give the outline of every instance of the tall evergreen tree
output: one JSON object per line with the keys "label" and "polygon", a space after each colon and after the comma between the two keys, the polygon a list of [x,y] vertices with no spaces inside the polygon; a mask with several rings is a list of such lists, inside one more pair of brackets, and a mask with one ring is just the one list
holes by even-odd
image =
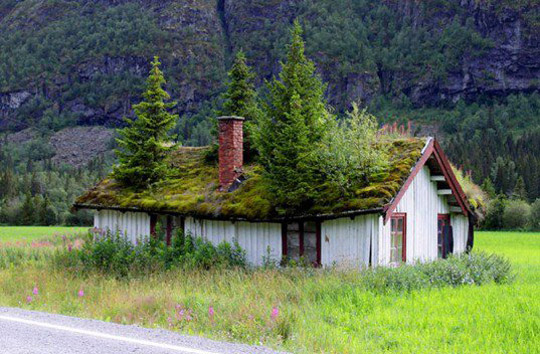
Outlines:
{"label": "tall evergreen tree", "polygon": [[246,58],[243,51],[238,51],[236,55],[231,69],[228,74],[229,80],[226,91],[223,96],[224,100],[221,115],[228,116],[240,116],[245,118],[247,122],[256,119],[260,113],[256,101],[257,95],[253,81],[254,75],[246,62]]}
{"label": "tall evergreen tree", "polygon": [[514,190],[512,194],[512,198],[514,199],[527,201],[527,192],[526,190],[524,181],[522,177],[521,176],[517,179]]}
{"label": "tall evergreen tree", "polygon": [[51,205],[49,198],[45,195],[42,200],[39,206],[39,212],[38,210],[37,220],[40,225],[54,225],[56,222],[56,214],[54,210]]}
{"label": "tall evergreen tree", "polygon": [[120,149],[115,150],[119,160],[119,165],[115,166],[114,171],[115,178],[127,185],[142,188],[147,186],[161,179],[166,173],[167,167],[165,163],[166,152],[171,149],[166,146],[168,131],[174,127],[178,115],[171,114],[167,111],[175,106],[175,102],[166,103],[170,98],[169,94],[162,88],[166,83],[163,74],[159,68],[161,64],[155,56],[148,80],[146,90],[143,94],[143,101],[133,107],[137,118],[133,120],[126,119],[127,127],[119,130],[120,137],[117,141]]}
{"label": "tall evergreen tree", "polygon": [[33,171],[31,175],[30,185],[31,187],[30,193],[31,191],[32,196],[36,196],[37,195],[42,194],[43,190],[42,185],[35,171]]}
{"label": "tall evergreen tree", "polygon": [[35,222],[35,213],[36,211],[34,198],[31,196],[30,192],[27,191],[25,195],[24,203],[21,207],[21,220],[20,220],[23,225],[33,225]]}
{"label": "tall evergreen tree", "polygon": [[282,70],[278,79],[274,78],[269,87],[269,103],[264,106],[264,114],[256,134],[257,148],[260,154],[260,160],[265,169],[273,191],[279,203],[290,209],[298,208],[307,203],[314,197],[316,192],[315,187],[314,174],[316,170],[312,152],[315,144],[319,143],[322,138],[330,115],[327,110],[324,95],[325,86],[316,74],[313,62],[306,58],[304,52],[305,44],[302,38],[302,28],[296,20],[291,33],[291,39],[286,62],[282,64]]}
{"label": "tall evergreen tree", "polygon": [[222,109],[220,114],[224,116],[239,116],[245,118],[244,127],[244,160],[249,162],[255,151],[252,150],[253,145],[251,132],[253,122],[258,120],[261,116],[261,112],[257,103],[257,95],[253,81],[254,75],[246,62],[246,58],[243,51],[238,51],[236,55],[231,69],[228,74],[229,80],[227,90],[223,96],[224,100]]}
{"label": "tall evergreen tree", "polygon": [[494,186],[490,178],[488,176],[484,181],[481,186],[481,189],[487,194],[490,199],[494,199],[496,196],[496,191]]}
{"label": "tall evergreen tree", "polygon": [[10,167],[8,167],[8,168],[4,173],[3,177],[1,181],[0,190],[0,199],[4,198],[8,199],[17,195],[17,190],[16,179]]}

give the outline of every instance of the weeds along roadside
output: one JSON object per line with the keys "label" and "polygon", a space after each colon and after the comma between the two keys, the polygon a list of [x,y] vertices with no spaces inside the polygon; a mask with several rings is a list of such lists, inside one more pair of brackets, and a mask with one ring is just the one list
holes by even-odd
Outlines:
{"label": "weeds along roadside", "polygon": [[427,288],[438,288],[447,286],[480,285],[492,282],[500,284],[513,281],[514,275],[510,262],[504,257],[483,252],[473,252],[425,263],[408,264],[397,267],[373,267],[356,270],[332,267],[320,269],[299,266],[289,267],[279,267],[276,260],[266,260],[264,267],[254,268],[249,266],[246,260],[245,253],[237,243],[232,244],[224,242],[216,246],[200,238],[179,234],[174,237],[170,246],[159,240],[151,238],[140,239],[135,244],[117,234],[102,234],[90,233],[82,240],[76,236],[62,238],[61,242],[51,243],[43,242],[21,247],[0,247],[0,269],[15,268],[23,266],[44,267],[83,278],[91,274],[120,279],[129,279],[166,272],[181,271],[188,277],[190,272],[202,272],[212,270],[212,274],[218,272],[237,273],[241,276],[259,274],[282,277],[295,281],[302,279],[314,278],[320,281],[334,279],[339,280],[336,286],[340,288],[351,287],[377,293],[409,291]]}

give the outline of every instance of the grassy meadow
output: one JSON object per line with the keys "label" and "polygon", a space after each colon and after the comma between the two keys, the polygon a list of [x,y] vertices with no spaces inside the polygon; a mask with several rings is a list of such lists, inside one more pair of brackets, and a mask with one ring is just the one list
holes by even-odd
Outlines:
{"label": "grassy meadow", "polygon": [[275,269],[250,271],[233,270],[191,271],[176,270],[154,275],[121,280],[92,274],[71,274],[63,270],[44,266],[44,261],[38,257],[22,265],[7,265],[0,269],[0,306],[12,306],[150,327],[161,327],[216,339],[266,345],[279,349],[300,353],[327,352],[343,353],[376,352],[478,352],[501,353],[516,352],[529,353],[540,352],[540,233],[477,232],[475,249],[505,255],[512,262],[516,278],[514,282],[503,285],[489,284],[480,286],[470,285],[408,291],[369,292],[356,285],[354,272],[289,269],[283,272]]}
{"label": "grassy meadow", "polygon": [[13,243],[18,242],[27,242],[43,240],[50,240],[55,237],[60,237],[65,235],[69,235],[85,233],[90,228],[86,227],[74,227],[52,226],[48,227],[38,226],[33,227],[31,226],[0,226],[0,244],[8,242]]}

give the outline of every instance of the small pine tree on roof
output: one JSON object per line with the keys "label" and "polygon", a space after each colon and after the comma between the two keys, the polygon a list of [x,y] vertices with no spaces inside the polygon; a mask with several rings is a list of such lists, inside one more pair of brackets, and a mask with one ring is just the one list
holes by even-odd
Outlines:
{"label": "small pine tree on roof", "polygon": [[239,116],[245,118],[244,129],[244,161],[250,161],[255,152],[252,148],[253,145],[251,132],[253,123],[259,119],[261,114],[257,101],[257,93],[253,81],[254,75],[250,68],[247,64],[244,52],[240,50],[236,54],[232,67],[228,74],[229,80],[226,91],[223,96],[223,107],[220,113],[221,116]]}
{"label": "small pine tree on roof", "polygon": [[166,146],[169,129],[173,128],[178,116],[167,112],[177,104],[173,102],[167,102],[171,96],[162,88],[166,84],[162,71],[158,68],[161,64],[156,56],[151,64],[151,68],[147,83],[146,90],[143,94],[143,101],[133,107],[137,118],[133,120],[125,118],[127,126],[118,131],[120,136],[117,140],[120,148],[115,151],[120,162],[114,169],[114,178],[126,185],[138,188],[144,188],[166,176],[167,168],[165,161],[166,153],[171,148]]}
{"label": "small pine tree on roof", "polygon": [[253,83],[254,75],[246,62],[246,57],[244,52],[240,50],[236,54],[232,67],[228,74],[229,80],[227,91],[223,94],[224,101],[221,115],[226,116],[240,116],[246,119],[246,122],[255,119],[259,113],[256,100],[257,94]]}

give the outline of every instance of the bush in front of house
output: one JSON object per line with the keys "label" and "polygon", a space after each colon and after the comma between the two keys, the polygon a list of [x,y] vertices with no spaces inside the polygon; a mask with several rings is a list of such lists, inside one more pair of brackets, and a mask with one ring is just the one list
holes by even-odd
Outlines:
{"label": "bush in front of house", "polygon": [[139,239],[135,244],[120,234],[107,232],[103,234],[90,232],[81,249],[64,249],[54,254],[54,262],[58,267],[87,272],[95,271],[104,274],[110,274],[119,277],[125,277],[130,275],[145,274],[175,268],[201,269],[220,268],[246,268],[245,252],[236,241],[232,245],[227,242],[223,242],[216,246],[200,237],[184,236],[180,233],[173,238],[171,246],[167,246],[164,241],[155,238],[147,237]]}
{"label": "bush in front of house", "polygon": [[426,288],[438,288],[446,286],[475,285],[480,285],[492,282],[499,284],[507,283],[513,281],[514,276],[510,262],[504,257],[494,254],[490,254],[483,252],[473,252],[456,255],[452,255],[447,259],[424,263],[405,265],[393,268],[389,267],[378,267],[361,272],[359,282],[363,288],[377,292],[400,291],[411,291]]}

